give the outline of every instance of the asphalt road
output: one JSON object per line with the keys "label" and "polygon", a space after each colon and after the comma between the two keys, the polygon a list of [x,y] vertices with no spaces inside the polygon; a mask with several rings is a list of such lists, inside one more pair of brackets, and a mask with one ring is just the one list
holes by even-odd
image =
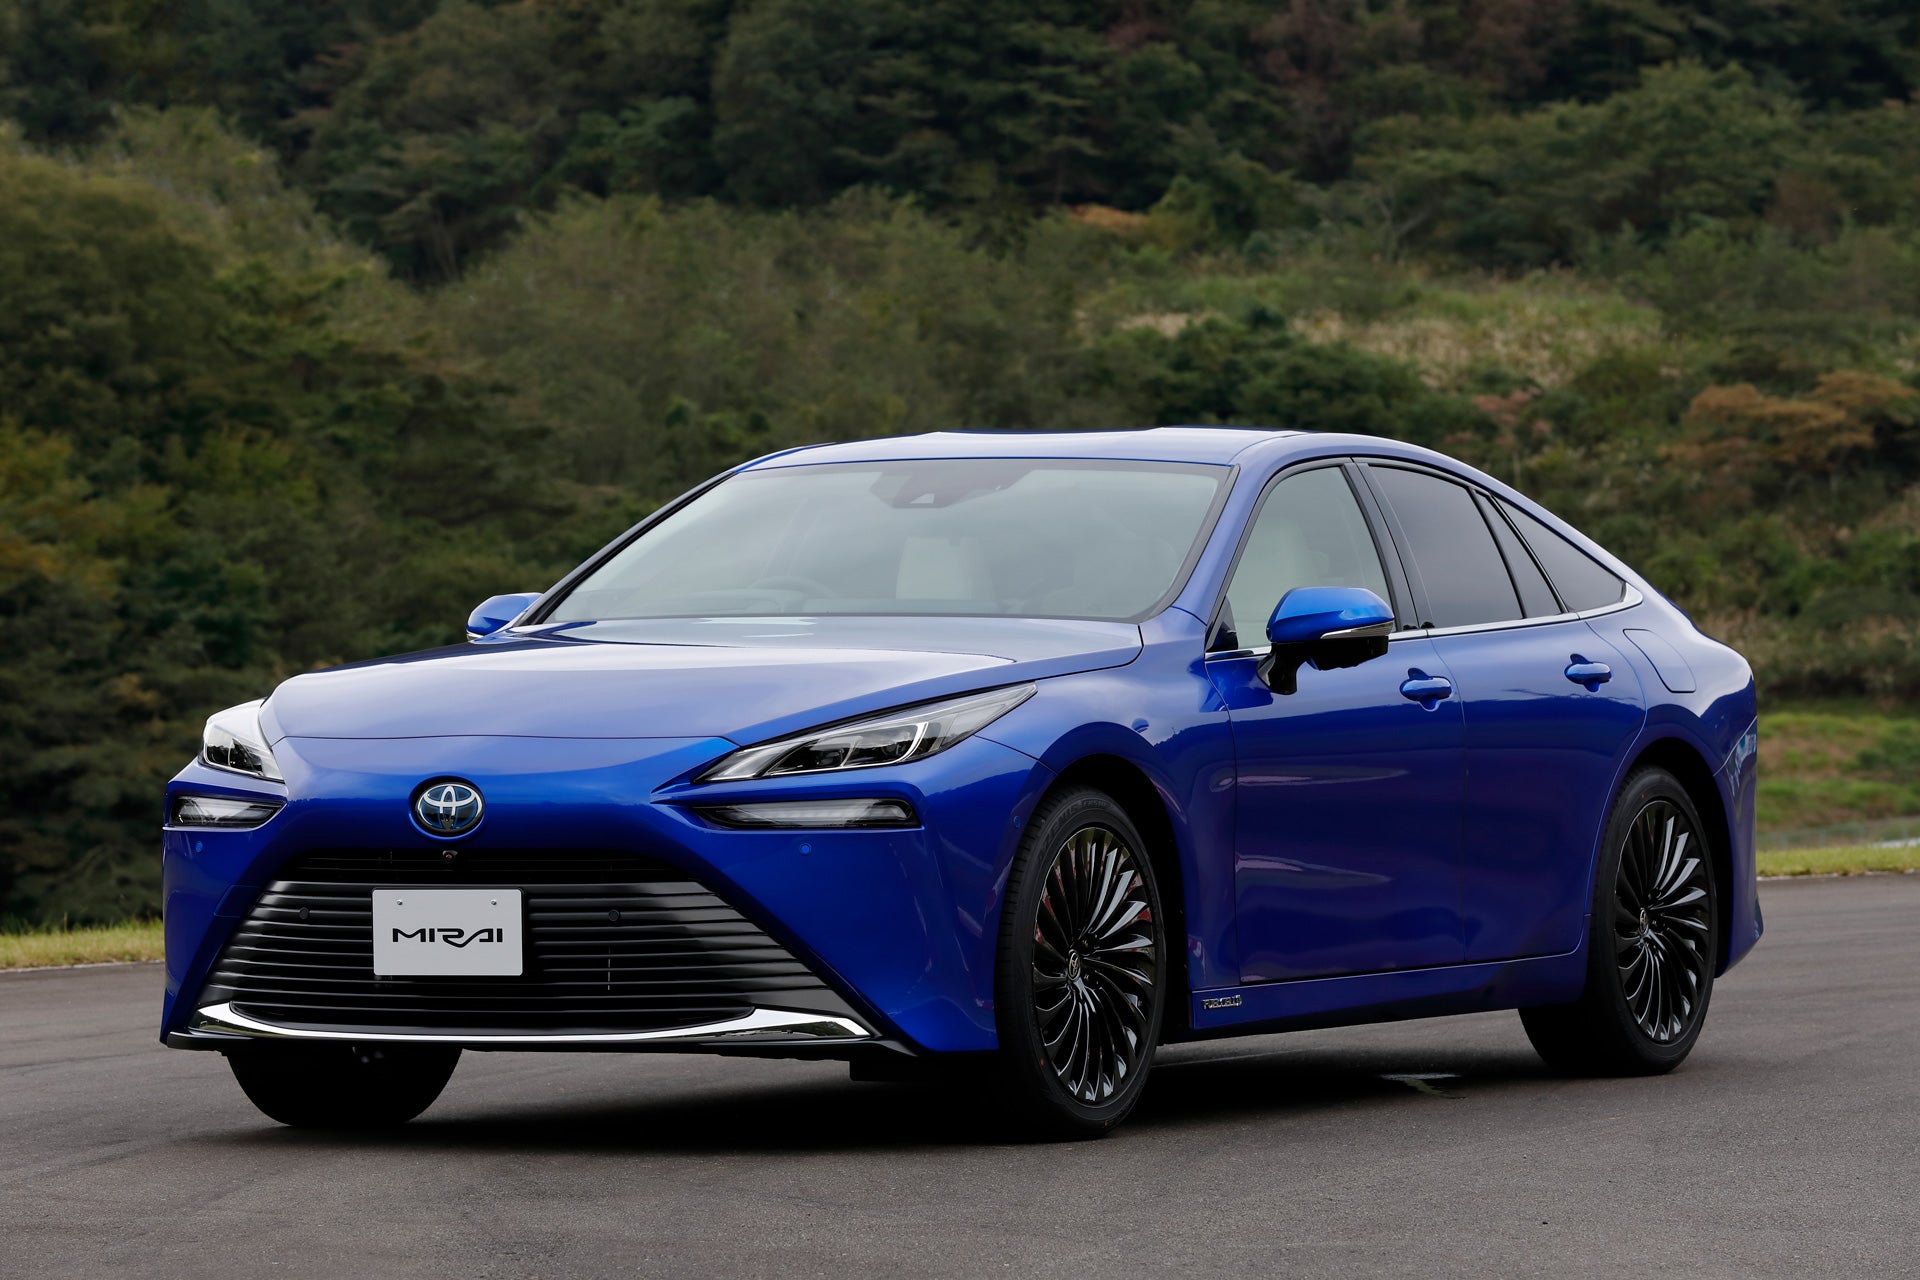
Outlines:
{"label": "asphalt road", "polygon": [[443,1098],[414,1125],[376,1137],[315,1136],[279,1128],[252,1111],[217,1055],[166,1051],[152,1039],[161,978],[154,966],[0,975],[0,1276],[956,1275],[1883,1276],[1920,1274],[1920,876],[1766,885],[1767,938],[1718,989],[1707,1030],[1689,1063],[1665,1079],[1573,1082],[1546,1077],[1510,1013],[1184,1046],[1166,1051],[1134,1120],[1107,1141],[1058,1146],[1009,1143],[976,1111],[908,1086],[850,1083],[835,1065],[647,1056],[468,1054]]}

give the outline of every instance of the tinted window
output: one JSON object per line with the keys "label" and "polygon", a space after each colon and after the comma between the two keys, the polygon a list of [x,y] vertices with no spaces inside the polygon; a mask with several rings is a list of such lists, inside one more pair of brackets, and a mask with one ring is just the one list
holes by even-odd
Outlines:
{"label": "tinted window", "polygon": [[546,617],[558,622],[673,616],[813,616],[843,614],[935,614],[1130,619],[1150,609],[1173,587],[1200,535],[1227,473],[1222,467],[1183,464],[1015,459],[948,459],[800,466],[750,471],[729,477],[647,531],[580,582]]}
{"label": "tinted window", "polygon": [[1292,588],[1310,586],[1362,586],[1390,602],[1386,579],[1372,536],[1344,473],[1338,468],[1323,468],[1288,476],[1268,491],[1257,514],[1227,592],[1226,606],[1215,649],[1263,646],[1266,623],[1276,605]]}
{"label": "tinted window", "polygon": [[1522,607],[1527,617],[1547,617],[1561,613],[1562,609],[1540,568],[1513,530],[1499,514],[1488,507],[1488,498],[1481,496],[1480,501],[1482,512],[1493,532],[1514,583],[1518,591]]}
{"label": "tinted window", "polygon": [[1370,473],[1392,508],[1410,545],[1402,549],[1410,556],[1427,595],[1427,622],[1438,628],[1515,620],[1522,616],[1519,602],[1499,551],[1469,489],[1428,474],[1387,467],[1373,467]]}
{"label": "tinted window", "polygon": [[1510,515],[1551,579],[1569,610],[1577,611],[1598,608],[1617,603],[1625,596],[1625,585],[1623,581],[1553,530],[1518,508],[1502,501],[1502,507]]}

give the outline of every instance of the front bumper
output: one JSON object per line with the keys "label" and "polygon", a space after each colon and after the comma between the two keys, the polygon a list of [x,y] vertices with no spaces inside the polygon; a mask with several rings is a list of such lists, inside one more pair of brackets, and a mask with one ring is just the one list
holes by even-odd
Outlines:
{"label": "front bumper", "polygon": [[[285,809],[252,832],[169,828],[163,836],[168,985],[161,1036],[176,1047],[223,1047],[263,1039],[420,1039],[490,1048],[680,1049],[847,1054],[890,1046],[912,1052],[977,1052],[995,1047],[991,990],[999,897],[1021,824],[1048,780],[1043,766],[1020,752],[979,737],[911,766],[696,788],[685,779],[733,748],[722,739],[545,739],[468,737],[391,740],[285,739],[274,747],[287,781],[283,790],[191,764],[171,783],[168,794],[285,795]],[[679,868],[784,947],[845,1003],[833,1008],[783,1008],[772,1002],[670,1027],[514,1024],[442,1028],[353,1021],[343,1016],[265,1017],[210,981],[230,943],[286,867],[321,851],[445,849],[450,844],[424,834],[408,817],[410,795],[422,781],[451,775],[475,783],[487,800],[481,827],[452,845],[462,851],[622,851]],[[909,801],[922,821],[914,828],[822,831],[722,829],[702,821],[683,803],[697,794],[704,801],[889,796]]]}

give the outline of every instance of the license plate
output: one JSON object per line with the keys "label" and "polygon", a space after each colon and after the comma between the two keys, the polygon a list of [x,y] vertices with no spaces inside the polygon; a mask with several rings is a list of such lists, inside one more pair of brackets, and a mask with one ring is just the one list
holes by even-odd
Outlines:
{"label": "license plate", "polygon": [[520,889],[381,889],[373,891],[374,973],[383,976],[519,976],[523,971],[523,934]]}

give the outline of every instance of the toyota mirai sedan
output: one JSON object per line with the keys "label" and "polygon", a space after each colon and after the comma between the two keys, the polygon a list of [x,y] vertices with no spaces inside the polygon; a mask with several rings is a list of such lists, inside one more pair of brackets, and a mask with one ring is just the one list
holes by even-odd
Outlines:
{"label": "toyota mirai sedan", "polygon": [[850,1060],[856,1079],[959,1078],[991,1090],[1025,1133],[1067,1137],[1107,1132],[1135,1107],[1162,1043],[1509,1008],[1553,1070],[1618,1076],[1672,1070],[1700,1036],[1714,983],[1761,935],[1753,846],[1757,703],[1750,668],[1616,558],[1506,484],[1432,451],[1364,436],[1170,427],[1110,433],[944,433],[796,449],[739,466],[658,510],[542,594],[494,596],[472,613],[465,644],[300,675],[207,721],[201,753],[167,787],[165,832],[166,1044],[223,1053],[246,1096],[275,1121],[319,1128],[401,1124],[431,1105],[466,1050],[681,1051]]}

